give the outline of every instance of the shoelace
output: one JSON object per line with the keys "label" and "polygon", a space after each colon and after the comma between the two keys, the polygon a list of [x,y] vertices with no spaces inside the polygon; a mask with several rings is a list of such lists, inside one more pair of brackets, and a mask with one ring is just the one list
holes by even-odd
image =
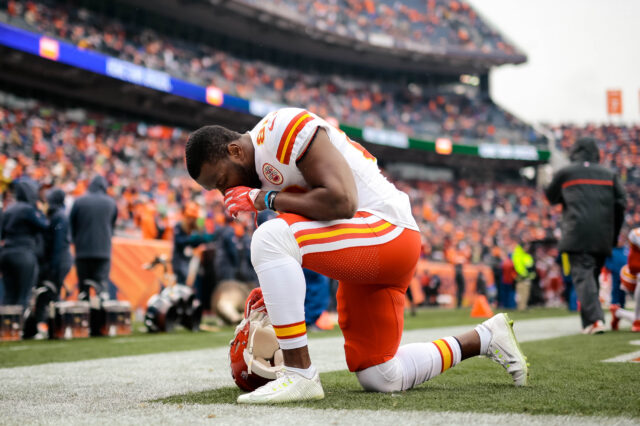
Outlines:
{"label": "shoelace", "polygon": [[284,368],[276,372],[276,380],[273,382],[268,384],[272,389],[274,391],[280,390],[287,387],[288,385],[293,384],[293,381],[289,375]]}

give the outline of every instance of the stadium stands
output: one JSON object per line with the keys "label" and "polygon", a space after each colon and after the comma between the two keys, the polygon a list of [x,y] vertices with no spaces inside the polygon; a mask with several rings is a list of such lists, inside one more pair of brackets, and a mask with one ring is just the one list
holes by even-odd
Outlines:
{"label": "stadium stands", "polygon": [[[225,92],[249,99],[259,99],[292,106],[302,106],[323,116],[336,118],[339,122],[353,125],[395,129],[407,134],[432,140],[442,136],[450,136],[455,143],[474,144],[481,140],[508,144],[542,144],[546,143],[531,127],[495,104],[475,87],[458,84],[446,86],[403,81],[403,77],[387,78],[365,78],[282,66],[260,60],[251,60],[199,43],[163,36],[150,29],[144,29],[82,9],[47,1],[19,3],[13,0],[0,0],[0,8],[5,11],[0,18],[11,24],[72,42],[82,48],[97,50],[146,67],[165,71],[175,76],[204,86],[215,85]],[[467,15],[473,12],[469,9],[460,10]]]}
{"label": "stadium stands", "polygon": [[320,1],[314,0],[238,0],[243,2],[329,32],[382,45],[421,51],[434,51],[445,48],[449,50],[455,49],[485,54],[496,54],[513,55],[518,52],[512,45],[505,41],[501,35],[478,17],[476,12],[464,1],[436,0],[375,1],[369,0]]}
{"label": "stadium stands", "polygon": [[[0,0],[0,21],[71,42],[81,48],[95,50],[205,86],[213,85],[240,97],[303,107],[346,124],[396,129],[407,134],[432,139],[446,134],[456,143],[476,144],[478,140],[509,144],[546,144],[532,128],[496,105],[477,87],[454,84],[412,82],[405,74],[392,81],[388,76],[351,73],[338,68],[322,72],[244,55],[174,35],[164,35],[151,28],[141,29],[139,25],[49,0],[28,1]],[[44,186],[61,186],[72,198],[83,193],[91,176],[98,171],[106,176],[119,208],[119,234],[170,239],[170,233],[156,234],[150,228],[171,229],[178,219],[183,200],[196,199],[208,216],[206,220],[223,223],[224,210],[218,193],[205,193],[185,174],[182,158],[187,129],[154,124],[81,108],[65,109],[50,103],[0,92],[0,169],[3,187],[18,176],[30,176]],[[523,183],[459,180],[451,182],[395,182],[409,195],[423,235],[423,255],[427,260],[489,264],[508,255],[516,243],[551,240],[557,237],[560,210],[549,206],[540,190]],[[421,43],[490,54],[498,52],[509,54],[516,52],[478,18],[463,2],[435,0],[402,2],[357,0],[326,2],[266,0],[259,7],[285,9],[315,21],[326,30],[357,38],[364,34],[383,33],[401,41]],[[551,127],[560,149],[567,150],[578,137],[589,135],[600,139],[603,164],[618,169],[630,194],[626,226],[640,225],[640,179],[640,126],[561,126]],[[542,251],[537,258],[550,270],[554,254]],[[247,216],[241,226],[250,232],[254,222]],[[252,0],[240,0],[246,4],[259,4]],[[389,18],[400,24],[390,27]]]}
{"label": "stadium stands", "polygon": [[629,126],[621,125],[599,125],[589,124],[583,127],[572,125],[562,125],[552,127],[559,148],[567,152],[578,138],[585,136],[593,137],[600,142],[601,160],[607,166],[616,168],[624,181],[640,185],[640,155],[638,151],[640,144],[640,125]]}
{"label": "stadium stands", "polygon": [[[79,195],[84,191],[92,173],[102,172],[111,184],[110,192],[118,199],[120,230],[140,234],[141,215],[151,214],[155,221],[173,225],[178,216],[183,199],[198,199],[213,216],[224,214],[216,191],[204,195],[199,187],[186,176],[183,164],[183,149],[188,130],[144,123],[91,112],[79,108],[65,110],[44,102],[26,99],[0,92],[0,119],[5,123],[0,132],[2,177],[7,181],[27,174],[42,184],[61,186],[68,194]],[[527,185],[492,182],[472,182],[459,180],[455,182],[398,182],[399,187],[410,195],[414,208],[414,216],[419,219],[424,238],[424,256],[434,260],[447,260],[455,253],[471,263],[485,262],[495,250],[509,248],[514,242],[550,239],[557,236],[559,210],[548,205],[541,191]],[[621,170],[623,177],[635,175],[640,165],[638,155],[624,155],[638,148],[637,128],[608,126],[606,132],[563,126],[567,138],[589,133],[606,141],[603,147],[605,161]],[[640,223],[640,187],[635,179],[627,179],[627,189],[630,193],[627,220],[628,227]],[[637,139],[627,139],[632,133]],[[562,144],[571,143],[563,139]]]}

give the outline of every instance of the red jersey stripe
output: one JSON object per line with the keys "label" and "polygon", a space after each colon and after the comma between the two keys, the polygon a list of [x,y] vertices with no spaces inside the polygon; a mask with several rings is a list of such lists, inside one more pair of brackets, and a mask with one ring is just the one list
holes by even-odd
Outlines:
{"label": "red jersey stripe", "polygon": [[566,182],[561,185],[563,189],[571,186],[578,185],[594,185],[609,186],[613,186],[613,181],[609,180],[591,179],[575,179]]}
{"label": "red jersey stripe", "polygon": [[279,158],[281,163],[285,164],[289,164],[291,157],[292,151],[295,144],[296,139],[299,133],[301,132],[308,122],[312,121],[313,119],[310,115],[297,125],[293,129],[289,140],[285,142],[286,146],[286,150],[282,159]]}
{"label": "red jersey stripe", "polygon": [[307,114],[307,111],[303,111],[298,114],[290,121],[282,135],[279,143],[276,158],[280,159],[285,142],[287,140],[287,136],[291,131],[293,127],[300,118]]}

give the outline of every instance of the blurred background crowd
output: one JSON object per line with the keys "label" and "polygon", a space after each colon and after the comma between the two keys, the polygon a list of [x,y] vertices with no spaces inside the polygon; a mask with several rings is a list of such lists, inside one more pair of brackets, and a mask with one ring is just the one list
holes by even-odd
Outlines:
{"label": "blurred background crowd", "polygon": [[[228,93],[244,98],[260,99],[284,105],[303,107],[323,117],[333,117],[340,122],[354,125],[393,129],[417,137],[430,137],[446,135],[461,143],[477,143],[478,139],[506,144],[523,142],[540,144],[545,140],[527,124],[492,102],[490,98],[471,86],[463,88],[460,84],[436,85],[427,81],[411,81],[400,75],[349,75],[338,69],[332,70],[318,69],[300,64],[280,64],[275,60],[256,60],[254,51],[236,53],[212,47],[202,39],[188,39],[168,36],[149,29],[143,29],[133,21],[129,23],[49,0],[24,2],[1,0],[0,7],[5,6],[4,18],[8,23],[71,42],[82,48],[95,50],[205,86],[213,85]],[[449,26],[453,21],[443,19],[429,26],[437,35],[435,39],[455,44],[459,36]],[[460,15],[468,16],[469,8],[459,11]],[[477,46],[471,43],[472,48],[483,50],[487,45]],[[303,8],[312,2],[301,2],[298,7]],[[495,43],[495,37],[489,37],[487,43]],[[378,4],[384,10],[391,10],[388,6]],[[391,30],[400,28],[383,25]],[[297,2],[284,2],[291,6]],[[480,30],[471,33],[485,34]],[[504,44],[498,40],[496,46]]]}
{"label": "blurred background crowd", "polygon": [[[307,108],[321,116],[357,126],[393,129],[412,136],[430,138],[448,136],[454,143],[471,144],[482,142],[528,145],[567,151],[579,137],[591,136],[597,139],[603,164],[617,171],[629,194],[623,237],[630,227],[640,225],[640,125],[546,126],[555,141],[551,141],[492,101],[482,84],[462,85],[459,78],[442,82],[404,73],[364,72],[339,68],[317,69],[300,61],[284,62],[282,57],[263,54],[252,48],[223,48],[225,43],[209,41],[202,33],[144,27],[134,17],[110,16],[68,2],[0,0],[0,21],[69,42],[81,48],[97,51],[204,86],[212,85],[239,97]],[[215,245],[216,282],[225,279],[254,280],[248,253],[255,221],[246,215],[235,221],[225,215],[221,193],[203,191],[185,174],[183,151],[190,129],[160,124],[160,120],[124,117],[120,112],[85,106],[68,108],[55,101],[14,92],[4,87],[0,93],[0,186],[4,211],[16,201],[16,183],[27,179],[38,186],[38,201],[31,204],[44,215],[50,208],[45,203],[53,188],[63,191],[62,211],[69,212],[77,199],[86,194],[94,175],[105,177],[105,192],[116,205],[115,235],[133,238],[165,240],[173,244],[172,264],[180,284],[187,280],[192,253],[200,246]],[[388,172],[388,178],[409,194],[423,237],[423,259],[455,265],[487,265],[492,274],[477,280],[475,288],[502,306],[515,308],[513,296],[504,297],[520,273],[512,258],[522,250],[532,255],[535,264],[523,273],[537,280],[530,303],[554,305],[571,302],[555,245],[559,237],[560,206],[550,207],[539,185],[528,179],[495,180],[454,178],[445,181],[403,180]],[[360,40],[382,33],[407,50],[423,46],[490,55],[513,55],[519,52],[463,2],[452,0],[405,1],[335,0],[322,1],[242,0],[246,4],[274,11],[325,31]],[[418,279],[426,294],[439,278],[421,270]]]}
{"label": "blurred background crowd", "polygon": [[242,0],[243,2],[280,13],[320,29],[360,40],[371,40],[371,34],[387,36],[395,47],[411,49],[427,46],[432,49],[442,48],[457,49],[488,54],[494,53],[514,54],[517,50],[505,40],[503,36],[486,24],[467,3],[455,1],[431,0],[426,1],[416,0],[403,1],[385,0],[381,1],[365,0],[302,1],[284,0]]}
{"label": "blurred background crowd", "polygon": [[[0,119],[4,123],[0,133],[0,171],[3,181],[3,202],[6,207],[12,203],[11,182],[26,177],[38,182],[42,200],[48,190],[55,187],[64,190],[68,210],[75,199],[86,192],[92,176],[98,173],[107,179],[107,192],[117,203],[116,233],[123,236],[174,241],[185,216],[193,220],[186,235],[223,233],[227,237],[219,242],[219,267],[226,278],[234,278],[242,266],[245,276],[252,275],[238,253],[247,250],[254,225],[252,218],[244,215],[239,222],[225,215],[221,195],[216,191],[204,192],[186,175],[183,164],[183,150],[188,132],[184,129],[126,120],[77,108],[65,110],[44,102],[0,92]],[[388,177],[409,194],[423,237],[423,259],[448,263],[498,265],[512,254],[516,245],[537,242],[533,249],[544,276],[542,287],[551,286],[549,279],[561,274],[554,259],[559,254],[551,248],[559,236],[560,208],[550,206],[541,190],[530,184],[457,180],[452,182],[402,181]],[[638,169],[638,156],[623,155],[639,144],[637,128],[610,126],[591,129],[563,126],[559,146],[569,146],[576,135],[590,134],[603,135],[601,147],[605,164],[614,167],[627,177],[628,205],[625,230],[640,223],[640,188],[633,177]],[[610,135],[624,135],[618,140]],[[629,134],[637,138],[628,140]]]}

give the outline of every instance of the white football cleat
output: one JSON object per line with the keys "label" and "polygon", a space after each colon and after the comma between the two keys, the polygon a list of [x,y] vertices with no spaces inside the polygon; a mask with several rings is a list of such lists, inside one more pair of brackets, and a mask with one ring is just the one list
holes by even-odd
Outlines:
{"label": "white football cleat", "polygon": [[492,335],[486,355],[493,360],[503,366],[512,377],[516,386],[523,386],[527,385],[529,372],[528,371],[529,364],[521,349],[513,331],[513,322],[506,313],[500,313],[482,323],[486,327],[491,331]]}
{"label": "white football cleat", "polygon": [[319,400],[324,398],[324,392],[320,381],[318,371],[310,380],[295,372],[283,369],[276,373],[277,377],[276,379],[258,388],[252,392],[240,395],[237,400],[238,403],[253,404],[269,404],[315,400]]}

